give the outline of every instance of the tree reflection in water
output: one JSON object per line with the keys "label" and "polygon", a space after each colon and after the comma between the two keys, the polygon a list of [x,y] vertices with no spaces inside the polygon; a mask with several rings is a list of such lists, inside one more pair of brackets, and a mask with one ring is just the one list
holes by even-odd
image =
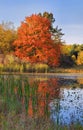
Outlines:
{"label": "tree reflection in water", "polygon": [[2,75],[4,76],[0,76],[0,106],[1,112],[6,113],[7,113],[14,110],[17,113],[25,113],[25,115],[30,117],[40,119],[40,118],[51,119],[58,124],[66,124],[68,125],[73,123],[80,122],[82,125],[83,123],[83,83],[83,79],[76,79],[54,78],[45,78],[37,79],[30,77],[20,76]]}
{"label": "tree reflection in water", "polygon": [[83,119],[83,91],[81,87],[82,87],[82,81],[80,85],[79,83],[83,80],[77,79],[72,79],[54,78],[42,80],[37,80],[33,78],[30,78],[29,81],[29,87],[26,91],[26,86],[25,84],[23,89],[23,83],[22,86],[22,91],[23,95],[22,98],[23,106],[25,106],[27,114],[32,117],[37,117],[41,118],[42,117],[46,118],[49,117],[53,120],[58,124],[65,124],[69,125],[70,124],[80,122],[82,125]]}
{"label": "tree reflection in water", "polygon": [[33,115],[40,116],[49,116],[49,104],[51,101],[52,100],[55,98],[59,98],[60,87],[58,85],[58,80],[56,79],[48,79],[50,80],[42,81],[36,81],[36,85],[33,79],[32,83],[31,81],[31,85],[32,89],[35,89],[35,84],[36,86],[37,87],[35,93],[33,94],[32,92],[30,99],[29,98],[29,103],[28,114],[31,116],[35,116]]}

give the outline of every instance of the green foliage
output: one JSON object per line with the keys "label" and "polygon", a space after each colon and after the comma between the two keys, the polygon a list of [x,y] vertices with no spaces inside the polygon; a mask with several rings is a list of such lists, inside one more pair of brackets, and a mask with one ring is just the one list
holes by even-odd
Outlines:
{"label": "green foliage", "polygon": [[52,39],[53,39],[55,43],[62,43],[61,40],[61,39],[64,34],[62,33],[62,29],[61,28],[59,29],[57,25],[54,29],[53,24],[55,21],[55,19],[52,13],[46,12],[42,13],[44,14],[39,13],[39,15],[45,17],[49,19],[51,23],[50,30],[52,35]]}

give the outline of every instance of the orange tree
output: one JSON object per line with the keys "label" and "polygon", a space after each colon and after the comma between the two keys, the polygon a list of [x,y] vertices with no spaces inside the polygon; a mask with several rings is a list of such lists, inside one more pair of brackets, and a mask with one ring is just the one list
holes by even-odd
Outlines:
{"label": "orange tree", "polygon": [[18,36],[19,37],[15,40],[14,44],[15,48],[15,55],[16,55],[23,60],[28,62],[31,63],[45,63],[51,66],[57,66],[59,65],[60,53],[60,44],[55,44],[52,38],[52,33],[50,31],[51,22],[48,18],[40,16],[40,15],[33,14],[33,15],[29,16],[31,17],[26,17],[24,21],[22,22],[20,27],[19,27],[17,32]]}

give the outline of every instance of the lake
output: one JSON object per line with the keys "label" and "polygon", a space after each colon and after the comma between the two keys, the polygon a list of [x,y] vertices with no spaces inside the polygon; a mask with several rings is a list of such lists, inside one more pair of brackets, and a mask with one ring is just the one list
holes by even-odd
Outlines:
{"label": "lake", "polygon": [[[0,128],[5,130],[5,127],[12,130],[18,130],[18,129],[22,130],[28,129],[26,130],[32,129],[32,123],[36,127],[32,130],[36,130],[36,129],[40,130],[43,125],[43,129],[48,130],[48,126],[50,126],[49,124],[55,125],[60,126],[65,126],[67,127],[79,124],[83,129],[83,79],[82,75],[78,76],[74,75],[48,75],[40,75],[42,74],[34,76],[35,75],[0,75]],[[30,126],[28,124],[29,122]]]}

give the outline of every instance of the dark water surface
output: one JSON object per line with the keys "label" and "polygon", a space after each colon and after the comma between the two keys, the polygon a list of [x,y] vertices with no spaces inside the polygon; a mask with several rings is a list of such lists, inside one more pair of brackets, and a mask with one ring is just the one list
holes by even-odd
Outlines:
{"label": "dark water surface", "polygon": [[69,125],[78,123],[82,125],[83,125],[83,77],[75,76],[58,76],[52,77],[42,76],[29,76],[21,75],[23,76],[17,75],[19,76],[7,75],[1,75],[0,78],[0,113],[5,113],[7,116],[7,113],[14,111],[18,114],[23,112],[30,117],[38,117],[38,119],[42,117],[47,118],[48,118],[56,124],[56,123],[62,125]]}

